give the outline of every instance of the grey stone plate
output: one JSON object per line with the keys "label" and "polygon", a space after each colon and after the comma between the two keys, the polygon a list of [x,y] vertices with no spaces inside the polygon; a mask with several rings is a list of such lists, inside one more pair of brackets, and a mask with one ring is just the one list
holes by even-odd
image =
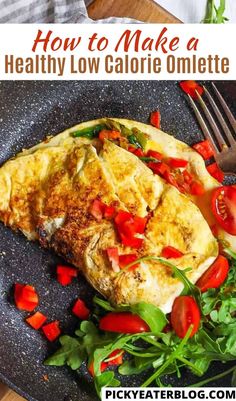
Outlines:
{"label": "grey stone plate", "polygon": [[[40,309],[48,315],[50,319],[59,319],[62,323],[63,332],[72,333],[79,322],[70,313],[71,304],[77,296],[85,298],[90,305],[94,292],[82,277],[67,288],[62,288],[55,279],[55,266],[61,259],[51,252],[41,249],[37,243],[30,243],[20,234],[15,233],[0,224],[0,378],[26,398],[32,401],[91,401],[97,399],[91,380],[84,369],[77,373],[65,368],[43,367],[44,357],[53,352],[57,345],[49,345],[41,335],[28,327],[24,322],[24,315],[14,307],[12,295],[12,286],[16,281],[35,284],[40,296]],[[30,147],[43,139],[48,133],[55,134],[79,122],[103,116],[124,117],[147,123],[150,111],[160,107],[162,118],[162,129],[191,144],[197,142],[203,137],[184,96],[176,82],[157,81],[137,82],[74,82],[70,81],[52,82],[42,82],[27,81],[23,82],[0,82],[0,164],[25,147]],[[226,95],[226,99],[236,112],[236,82],[220,82],[219,86]],[[186,373],[181,382],[171,378],[171,384],[179,385],[192,383],[197,380]],[[141,378],[135,377],[130,380],[123,380],[125,385],[139,385]],[[226,368],[220,364],[211,367],[209,374],[215,374]],[[230,384],[229,377],[213,385],[223,386]],[[44,381],[44,375],[48,375],[48,381]]]}

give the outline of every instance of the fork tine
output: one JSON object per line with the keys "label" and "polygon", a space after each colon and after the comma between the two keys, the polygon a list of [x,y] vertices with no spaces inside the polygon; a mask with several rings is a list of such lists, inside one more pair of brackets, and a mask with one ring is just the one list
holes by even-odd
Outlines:
{"label": "fork tine", "polygon": [[204,92],[206,95],[217,117],[223,129],[227,139],[228,140],[230,145],[234,145],[235,144],[235,140],[223,117],[217,105],[209,92],[205,86],[204,87]]}
{"label": "fork tine", "polygon": [[212,81],[212,86],[226,114],[230,122],[235,133],[236,133],[236,120],[230,110],[221,94],[213,82]]}
{"label": "fork tine", "polygon": [[196,92],[199,102],[200,105],[208,121],[211,126],[217,140],[220,147],[220,148],[225,147],[223,148],[227,147],[227,145],[224,139],[221,134],[221,133],[214,120],[206,104],[196,89],[195,93]]}
{"label": "fork tine", "polygon": [[210,143],[217,154],[218,152],[219,154],[219,150],[216,145],[214,139],[205,122],[195,103],[190,95],[188,95],[189,100],[192,106],[194,112],[205,137]]}

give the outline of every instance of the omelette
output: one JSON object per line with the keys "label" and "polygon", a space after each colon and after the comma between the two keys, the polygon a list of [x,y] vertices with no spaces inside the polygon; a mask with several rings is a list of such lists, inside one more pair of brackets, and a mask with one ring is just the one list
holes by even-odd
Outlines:
{"label": "omelette", "polygon": [[[98,140],[96,133],[97,127],[103,128],[106,118],[80,124],[42,142],[6,162],[0,169],[0,221],[15,230],[19,230],[30,240],[38,240],[42,246],[53,250],[79,269],[93,287],[114,304],[133,304],[144,300],[159,307],[166,313],[170,312],[174,300],[182,291],[183,283],[173,275],[172,269],[159,261],[143,260],[133,269],[115,270],[107,254],[107,249],[117,249],[120,256],[134,254],[138,258],[149,256],[161,256],[164,248],[170,246],[181,251],[181,257],[169,260],[183,270],[188,268],[187,275],[191,282],[195,283],[214,261],[218,255],[218,243],[210,228],[213,220],[208,207],[211,191],[220,184],[208,174],[202,157],[186,144],[155,128],[135,121],[117,119],[113,119],[113,124],[120,124],[128,130],[135,129],[145,134],[145,150],[153,149],[171,157],[181,157],[188,161],[188,167],[204,185],[206,192],[200,197],[184,194],[155,173],[139,158],[127,150],[124,141]],[[114,219],[98,218],[90,211],[96,199],[118,211],[123,211],[146,220],[145,232],[136,235],[141,241],[141,246],[135,248],[121,241]],[[235,237],[229,235],[222,231],[221,235],[234,246]]]}

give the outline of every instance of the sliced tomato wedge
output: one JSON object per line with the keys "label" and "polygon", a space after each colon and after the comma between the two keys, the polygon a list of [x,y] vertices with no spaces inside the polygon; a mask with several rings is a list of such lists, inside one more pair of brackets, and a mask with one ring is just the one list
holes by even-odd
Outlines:
{"label": "sliced tomato wedge", "polygon": [[229,270],[229,265],[228,261],[224,256],[220,255],[219,255],[217,259],[215,261],[210,267],[201,277],[197,282],[196,284],[202,292],[206,292],[208,289],[213,288],[217,288],[221,286],[227,278]]}
{"label": "sliced tomato wedge", "polygon": [[106,139],[113,140],[120,138],[121,138],[121,133],[119,131],[111,130],[101,130],[99,133],[99,138],[102,142]]}
{"label": "sliced tomato wedge", "polygon": [[[130,264],[136,261],[137,259],[137,255],[135,254],[127,254],[125,255],[120,255],[119,258],[119,265],[121,269],[123,269]],[[129,271],[132,271],[136,269],[139,265],[139,263],[137,263],[129,268]]]}
{"label": "sliced tomato wedge", "polygon": [[222,228],[228,233],[232,235],[236,235],[236,187],[232,186],[222,186],[217,188],[213,191],[212,198],[212,202],[211,204],[213,213],[217,221]]}
{"label": "sliced tomato wedge", "polygon": [[217,164],[218,163],[211,163],[213,164],[209,165],[206,167],[208,172],[219,182],[222,183],[224,180],[224,174],[223,172]]}
{"label": "sliced tomato wedge", "polygon": [[[88,371],[93,378],[95,376],[94,367],[94,361],[92,361],[87,368],[88,368]],[[108,363],[107,363],[103,361],[102,363],[101,361],[100,370],[101,372],[106,371],[104,370],[108,367]]]}
{"label": "sliced tomato wedge", "polygon": [[38,330],[42,327],[45,322],[46,322],[47,318],[45,315],[38,311],[31,316],[27,318],[26,317],[26,321],[33,329]]}
{"label": "sliced tomato wedge", "polygon": [[78,298],[75,303],[72,309],[73,314],[76,315],[79,319],[83,320],[87,320],[89,318],[90,312],[90,311],[85,304],[86,303],[82,300]]}
{"label": "sliced tomato wedge", "polygon": [[215,155],[215,152],[211,144],[208,140],[204,140],[204,141],[198,143],[194,145],[193,144],[193,149],[194,149],[205,159],[203,160],[207,160],[209,159]]}
{"label": "sliced tomato wedge", "polygon": [[120,270],[119,261],[119,257],[118,248],[116,247],[106,248],[107,255],[112,267],[112,270],[115,272],[119,272]]}
{"label": "sliced tomato wedge", "polygon": [[179,258],[183,256],[183,253],[177,249],[171,246],[167,246],[162,249],[162,251],[161,256],[167,259],[172,258]]}
{"label": "sliced tomato wedge", "polygon": [[176,168],[184,168],[188,165],[188,161],[184,160],[185,159],[175,158],[173,157],[168,159],[168,164],[170,167],[175,169]]}
{"label": "sliced tomato wedge", "polygon": [[201,97],[204,92],[204,88],[195,81],[191,80],[186,80],[188,81],[181,81],[180,84],[181,89],[187,94],[189,94],[192,98],[197,100],[198,98],[196,92],[197,91]]}
{"label": "sliced tomato wedge", "polygon": [[180,296],[175,299],[172,309],[171,316],[171,324],[174,330],[178,337],[184,338],[190,326],[193,325],[193,328],[190,337],[192,337],[198,331],[200,324],[200,311],[198,306],[196,302],[193,297],[189,296]]}
{"label": "sliced tomato wedge", "polygon": [[42,328],[43,332],[47,339],[51,342],[55,341],[60,335],[61,334],[61,330],[59,326],[59,321],[54,321],[48,324],[43,326]]}
{"label": "sliced tomato wedge", "polygon": [[100,319],[99,326],[101,330],[114,332],[128,334],[132,334],[151,331],[146,322],[137,315],[130,312],[111,312],[106,315]]}
{"label": "sliced tomato wedge", "polygon": [[107,359],[111,359],[107,361],[108,366],[117,366],[122,364],[123,363],[123,359],[124,351],[120,349],[116,349],[109,355]]}
{"label": "sliced tomato wedge", "polygon": [[159,110],[158,110],[151,112],[150,119],[151,126],[152,125],[157,128],[160,129],[161,121],[161,115]]}

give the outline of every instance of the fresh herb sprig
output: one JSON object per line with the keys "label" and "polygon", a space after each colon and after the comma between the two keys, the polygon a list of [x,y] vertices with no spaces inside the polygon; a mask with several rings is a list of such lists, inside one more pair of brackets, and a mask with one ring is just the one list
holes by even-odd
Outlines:
{"label": "fresh herb sprig", "polygon": [[218,7],[215,4],[215,0],[208,0],[207,2],[206,13],[203,23],[208,23],[219,24],[224,23],[229,20],[228,19],[228,18],[224,16],[225,10],[225,0],[220,0],[220,3]]}

